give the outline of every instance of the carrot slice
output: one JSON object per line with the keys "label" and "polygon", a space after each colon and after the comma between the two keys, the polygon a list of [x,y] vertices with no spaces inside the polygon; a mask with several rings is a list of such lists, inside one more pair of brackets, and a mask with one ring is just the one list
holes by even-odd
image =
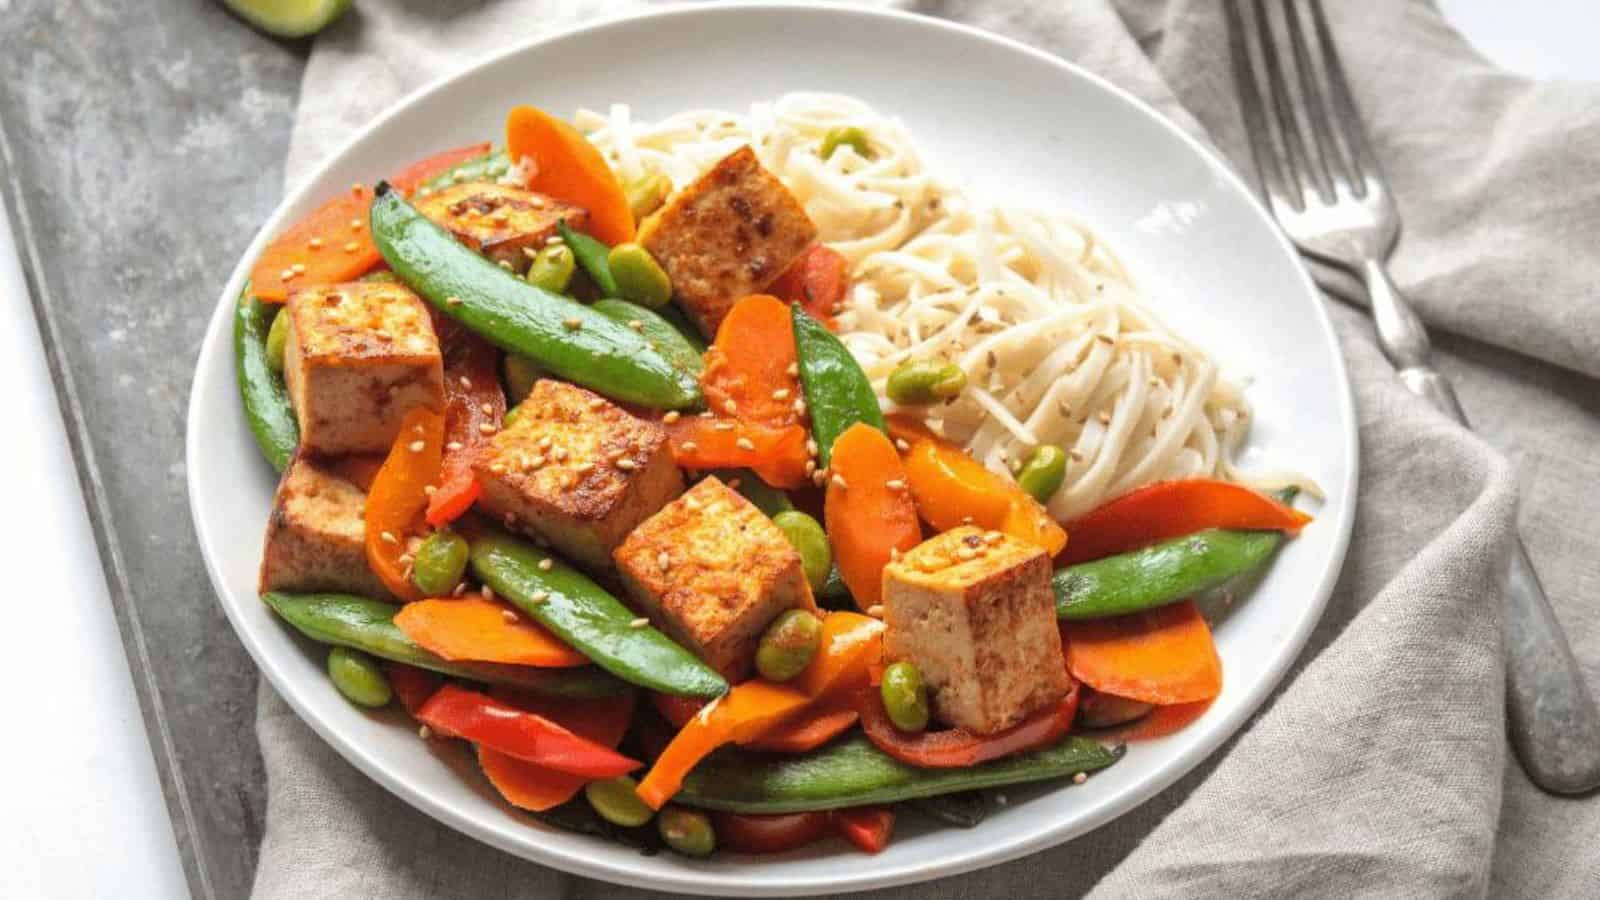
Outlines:
{"label": "carrot slice", "polygon": [[621,185],[600,152],[569,124],[532,106],[519,106],[512,109],[506,120],[506,144],[509,157],[515,164],[527,160],[531,175],[528,186],[533,190],[585,208],[589,214],[584,229],[594,237],[610,245],[631,241],[634,236],[634,224],[631,208]]}
{"label": "carrot slice", "polygon": [[798,488],[806,482],[807,438],[805,429],[797,424],[778,428],[728,418],[708,419],[698,416],[686,416],[666,426],[677,466],[690,469],[750,468],[770,486],[786,489]]}
{"label": "carrot slice", "polygon": [[285,301],[291,290],[302,285],[330,284],[354,280],[383,261],[366,225],[373,194],[371,187],[357,184],[353,189],[332,198],[270,242],[257,259],[251,274],[251,290],[262,302],[277,303]]}
{"label": "carrot slice", "polygon": [[410,164],[389,179],[390,183],[404,195],[409,195],[425,182],[445,173],[459,164],[487,154],[492,146],[487,142],[463,146],[442,152]]}
{"label": "carrot slice", "polygon": [[478,661],[544,667],[572,667],[589,663],[586,657],[551,634],[536,622],[514,614],[509,620],[505,614],[514,611],[506,603],[475,597],[425,599],[405,605],[394,617],[395,624],[416,643],[447,660]]}
{"label": "carrot slice", "polygon": [[428,499],[424,489],[438,480],[443,452],[443,416],[425,407],[418,407],[407,414],[393,446],[373,481],[366,503],[364,518],[366,556],[370,566],[393,594],[403,601],[422,600],[399,558],[405,551],[407,537],[419,530]]}
{"label": "carrot slice", "polygon": [[[539,696],[496,689],[490,695],[526,711],[541,715],[581,736],[613,748],[619,744],[631,721],[634,709],[634,692],[627,692],[619,696],[580,701]],[[589,779],[537,766],[480,745],[477,749],[480,764],[491,783],[507,802],[519,808],[537,811],[547,810],[570,800]]]}
{"label": "carrot slice", "polygon": [[1241,485],[1209,479],[1190,479],[1155,483],[1116,498],[1069,524],[1075,539],[1057,561],[1057,565],[1068,565],[1134,550],[1156,542],[1212,528],[1263,530],[1281,530],[1295,535],[1312,517]]}
{"label": "carrot slice", "polygon": [[832,316],[839,311],[848,289],[848,261],[842,254],[822,244],[815,244],[790,265],[769,288],[774,295],[789,303],[799,304],[806,312],[829,328],[833,330]]}
{"label": "carrot slice", "polygon": [[[903,413],[890,413],[885,416],[886,426],[889,436],[897,442],[897,448],[907,453],[911,446],[923,438],[941,440],[922,420]],[[900,448],[901,442],[906,445]]]}
{"label": "carrot slice", "polygon": [[1126,725],[1096,733],[1096,738],[1109,742],[1132,742],[1158,739],[1178,732],[1199,718],[1212,704],[1212,699],[1187,703],[1157,706],[1148,714]]}
{"label": "carrot slice", "polygon": [[1043,548],[1052,555],[1060,552],[1067,542],[1067,532],[1053,520],[1042,505],[1012,482],[989,470],[955,444],[934,436],[919,424],[915,432],[902,422],[896,426],[904,433],[926,433],[912,442],[906,461],[908,482],[919,514],[939,531],[948,530],[968,521],[982,528],[996,530]]}
{"label": "carrot slice", "polygon": [[[827,487],[824,511],[825,527],[841,576],[858,604],[865,610],[882,602],[882,571],[896,551],[908,551],[921,541],[921,531],[912,497],[905,487],[907,472],[887,435],[866,423],[857,423],[840,435],[833,445],[832,464],[833,475]],[[898,489],[889,485],[897,481]]]}
{"label": "carrot slice", "polygon": [[464,514],[482,493],[471,467],[490,440],[483,426],[498,428],[504,419],[506,401],[498,375],[499,351],[477,335],[444,316],[436,314],[433,318],[441,347],[445,388],[445,448],[438,485],[428,501],[426,517],[429,524],[439,528]]}
{"label": "carrot slice", "polygon": [[1125,616],[1060,623],[1068,668],[1073,677],[1098,690],[1136,700],[1162,705],[1189,703],[1213,699],[1222,691],[1222,667],[1207,624],[1192,599]]}
{"label": "carrot slice", "polygon": [[736,302],[720,325],[712,346],[706,351],[701,383],[708,405],[713,411],[748,422],[775,427],[786,427],[801,422],[794,403],[801,396],[792,319],[787,304],[769,295],[750,295]]}

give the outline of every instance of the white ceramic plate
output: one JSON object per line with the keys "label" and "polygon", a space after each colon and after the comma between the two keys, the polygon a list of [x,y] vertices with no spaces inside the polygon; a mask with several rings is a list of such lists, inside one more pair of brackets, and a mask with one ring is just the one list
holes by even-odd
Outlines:
{"label": "white ceramic plate", "polygon": [[[718,6],[680,8],[588,27],[514,49],[413,95],[370,125],[275,212],[245,254],[219,298],[200,356],[191,401],[187,450],[192,509],[203,554],[226,615],[269,680],[299,714],[349,761],[412,805],[456,829],[531,860],[595,878],[674,891],[737,895],[832,893],[931,879],[1020,857],[1081,835],[1150,798],[1201,761],[1237,729],[1277,683],[1321,614],[1344,554],[1351,525],[1357,460],[1351,393],[1328,319],[1295,256],[1245,189],[1218,161],[1146,106],[1089,73],[1019,44],[927,18],[849,8]],[[1124,761],[1084,784],[1019,789],[975,831],[924,828],[908,815],[888,850],[870,858],[834,840],[778,858],[719,857],[697,863],[668,853],[646,858],[627,848],[544,827],[502,805],[464,756],[432,749],[398,718],[363,713],[338,696],[323,672],[325,654],[276,621],[254,593],[260,548],[274,477],[253,443],[240,408],[231,352],[230,313],[252,260],[269,237],[328,196],[443,147],[498,137],[507,108],[527,101],[561,113],[626,100],[640,119],[706,105],[732,108],[800,89],[849,92],[903,118],[926,150],[930,166],[962,180],[983,197],[1073,210],[1113,242],[1173,325],[1253,382],[1249,394],[1257,413],[1248,455],[1309,472],[1329,493],[1318,520],[1284,550],[1260,589],[1215,629],[1226,675],[1226,690],[1203,718],[1176,736],[1131,747]],[[775,34],[807,54],[770,52]]]}

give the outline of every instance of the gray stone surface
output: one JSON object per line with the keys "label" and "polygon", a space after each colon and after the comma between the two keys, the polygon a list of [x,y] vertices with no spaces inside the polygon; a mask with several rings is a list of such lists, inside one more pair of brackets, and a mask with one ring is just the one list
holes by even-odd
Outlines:
{"label": "gray stone surface", "polygon": [[259,36],[208,0],[166,0],[133,4],[108,0],[0,0],[0,170],[49,350],[115,605],[194,896],[244,897],[251,882],[264,805],[263,779],[252,723],[256,672],[215,603],[192,533],[184,483],[183,429],[192,368],[212,301],[244,246],[281,196],[282,164],[307,47]]}

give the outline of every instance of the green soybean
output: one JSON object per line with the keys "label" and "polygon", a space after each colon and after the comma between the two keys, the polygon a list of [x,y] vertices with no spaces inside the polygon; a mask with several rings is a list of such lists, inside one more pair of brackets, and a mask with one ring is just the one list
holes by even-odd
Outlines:
{"label": "green soybean", "polygon": [[636,791],[638,784],[632,777],[619,776],[615,778],[589,782],[585,787],[585,795],[594,811],[607,822],[624,827],[636,827],[646,824],[653,815],[652,809],[638,797]]}
{"label": "green soybean", "polygon": [[775,682],[787,681],[805,670],[817,653],[821,642],[821,621],[810,612],[798,609],[790,609],[779,615],[766,629],[759,641],[755,657],[756,669],[761,676]]}
{"label": "green soybean", "polygon": [[842,126],[831,129],[825,134],[820,150],[821,157],[828,159],[840,146],[849,146],[860,156],[867,159],[873,158],[874,154],[867,136],[863,129],[853,126]]}
{"label": "green soybean", "polygon": [[443,596],[451,593],[463,578],[469,560],[469,546],[466,540],[447,529],[434,532],[424,539],[414,555],[412,580],[417,589],[427,596]]}
{"label": "green soybean", "polygon": [[234,317],[234,342],[237,384],[248,424],[264,456],[276,470],[282,471],[294,454],[299,440],[298,424],[283,378],[271,367],[266,348],[274,308],[255,297],[247,282],[239,298]]}
{"label": "green soybean", "polygon": [[823,527],[811,516],[803,512],[790,509],[773,516],[773,521],[800,555],[807,579],[814,594],[821,592],[827,583],[832,564],[831,548]]}
{"label": "green soybean", "polygon": [[1016,477],[1019,487],[1042,503],[1048,502],[1065,480],[1067,455],[1061,448],[1053,445],[1041,445],[1036,447],[1026,456]]}
{"label": "green soybean", "polygon": [[902,731],[913,733],[922,732],[927,726],[930,713],[930,705],[926,687],[920,672],[913,663],[901,661],[892,664],[884,670],[880,691],[885,710],[895,727]]}
{"label": "green soybean", "polygon": [[641,245],[629,242],[617,245],[608,252],[607,263],[621,298],[651,308],[662,307],[671,300],[672,292],[670,277],[649,252]]}
{"label": "green soybean", "polygon": [[544,246],[534,257],[525,276],[525,280],[542,289],[555,293],[565,293],[576,270],[576,262],[572,249],[563,243]]}
{"label": "green soybean", "polygon": [[967,385],[967,374],[959,367],[952,363],[933,360],[910,360],[901,364],[892,371],[886,382],[886,393],[893,402],[902,406],[929,405],[958,397]]}
{"label": "green soybean", "polygon": [[716,845],[716,836],[711,820],[705,813],[674,805],[664,809],[657,815],[657,829],[664,843],[675,852],[694,858],[703,858],[714,852]]}
{"label": "green soybean", "polygon": [[277,313],[274,317],[265,342],[266,360],[268,367],[273,371],[281,375],[284,370],[287,344],[291,319],[287,307],[280,307]]}
{"label": "green soybean", "polygon": [[336,688],[345,698],[358,705],[370,708],[379,708],[388,704],[392,698],[392,690],[376,660],[364,653],[345,647],[335,646],[329,652],[327,664],[329,676]]}

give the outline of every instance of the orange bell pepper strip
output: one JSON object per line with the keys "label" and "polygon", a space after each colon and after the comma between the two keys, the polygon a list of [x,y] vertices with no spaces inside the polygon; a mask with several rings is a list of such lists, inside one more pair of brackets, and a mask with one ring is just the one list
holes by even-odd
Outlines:
{"label": "orange bell pepper strip", "polygon": [[413,163],[398,172],[389,179],[391,185],[408,196],[424,183],[446,172],[460,164],[487,154],[491,148],[490,142],[483,142],[463,146],[442,152]]}
{"label": "orange bell pepper strip", "polygon": [[591,779],[610,778],[624,774],[638,767],[639,763],[598,742],[584,737],[539,714],[525,711],[516,706],[482,693],[447,683],[437,691],[418,712],[417,719],[442,735],[464,739],[523,761],[558,771]]}
{"label": "orange bell pepper strip", "polygon": [[394,617],[394,624],[419,645],[447,660],[488,662],[554,668],[584,665],[589,661],[584,655],[566,644],[532,620],[515,614],[509,620],[505,613],[514,611],[506,603],[470,596],[426,599],[406,604]]}
{"label": "orange bell pepper strip", "polygon": [[519,106],[511,109],[506,122],[506,148],[512,164],[522,164],[530,170],[529,188],[554,198],[581,206],[589,212],[585,231],[612,246],[633,240],[635,225],[630,205],[622,187],[601,153],[579,132],[568,123],[532,106]]}
{"label": "orange bell pepper strip", "polygon": [[664,749],[637,789],[638,797],[657,810],[676,794],[689,771],[716,748],[728,743],[751,744],[816,702],[841,696],[843,692],[865,685],[868,667],[882,657],[882,622],[855,613],[835,612],[825,616],[818,654],[807,669],[789,683],[779,685],[760,679],[745,681],[695,714]]}
{"label": "orange bell pepper strip", "polygon": [[[1040,503],[1011,481],[989,470],[956,445],[934,436],[930,432],[912,441],[906,460],[908,481],[919,514],[939,531],[949,530],[969,520],[978,527],[999,531],[1040,547],[1055,556],[1067,543],[1067,531],[1054,521]],[[900,431],[908,433],[903,423]]]}
{"label": "orange bell pepper strip", "polygon": [[1130,615],[1059,623],[1068,667],[1073,677],[1096,689],[1122,697],[1159,705],[1183,704],[1214,699],[1222,690],[1222,668],[1209,628],[1194,602],[1188,600]]}
{"label": "orange bell pepper strip", "polygon": [[825,528],[840,574],[860,608],[868,609],[882,601],[882,571],[895,553],[909,551],[921,541],[921,531],[911,493],[906,488],[908,474],[888,436],[866,423],[856,423],[839,436],[833,445],[831,465],[832,475],[827,486],[824,507]]}
{"label": "orange bell pepper strip", "polygon": [[[540,715],[580,736],[611,748],[618,745],[631,723],[635,702],[633,691],[613,697],[578,700],[562,699],[494,689],[491,695],[524,711]],[[491,783],[508,803],[523,810],[544,811],[569,801],[590,779],[535,765],[481,745],[477,749],[480,766]]]}
{"label": "orange bell pepper strip", "polygon": [[909,765],[925,768],[961,768],[1053,744],[1068,733],[1075,717],[1079,694],[1078,684],[1074,682],[1067,695],[1058,703],[1033,715],[1011,728],[989,735],[979,734],[960,728],[912,733],[903,732],[893,724],[883,706],[880,691],[868,688],[858,692],[857,707],[864,733],[871,742],[885,753]]}
{"label": "orange bell pepper strip", "polygon": [[789,303],[800,305],[806,312],[832,330],[832,316],[838,312],[849,288],[848,262],[843,255],[823,244],[815,244],[790,265],[769,288],[772,294]]}
{"label": "orange bell pepper strip", "polygon": [[429,497],[425,518],[430,525],[442,527],[465,513],[482,493],[471,467],[493,436],[484,433],[484,424],[499,428],[506,412],[506,399],[500,385],[498,370],[499,352],[490,344],[445,316],[433,315],[441,346],[445,391],[445,442],[440,477],[435,490]]}
{"label": "orange bell pepper strip", "polygon": [[795,489],[807,482],[806,465],[809,460],[806,430],[797,424],[779,428],[730,418],[710,419],[690,414],[666,425],[676,465],[687,469],[750,468],[767,484],[782,489]]}
{"label": "orange bell pepper strip", "polygon": [[1069,524],[1075,539],[1057,560],[1057,565],[1068,565],[1134,550],[1150,544],[1212,528],[1255,530],[1279,530],[1295,535],[1312,517],[1242,485],[1210,479],[1190,479],[1155,483],[1116,498]]}
{"label": "orange bell pepper strip", "polygon": [[406,565],[399,559],[406,551],[406,538],[419,529],[428,498],[424,489],[438,480],[443,450],[443,416],[425,407],[418,407],[407,414],[394,444],[373,482],[366,501],[364,519],[366,556],[369,565],[393,595],[405,601],[421,600],[422,596],[411,582]]}
{"label": "orange bell pepper strip", "polygon": [[829,742],[855,725],[859,716],[852,707],[820,705],[803,711],[794,718],[774,727],[759,739],[744,745],[753,750],[763,752],[797,754],[809,752]]}
{"label": "orange bell pepper strip", "polygon": [[716,413],[752,423],[780,428],[801,423],[795,400],[802,397],[792,321],[788,306],[776,297],[757,294],[737,300],[719,326],[713,343],[705,353],[701,384],[708,407]]}
{"label": "orange bell pepper strip", "polygon": [[876,854],[886,847],[892,834],[895,821],[895,813],[891,807],[880,805],[835,810],[833,820],[836,831],[859,850],[869,854]]}

